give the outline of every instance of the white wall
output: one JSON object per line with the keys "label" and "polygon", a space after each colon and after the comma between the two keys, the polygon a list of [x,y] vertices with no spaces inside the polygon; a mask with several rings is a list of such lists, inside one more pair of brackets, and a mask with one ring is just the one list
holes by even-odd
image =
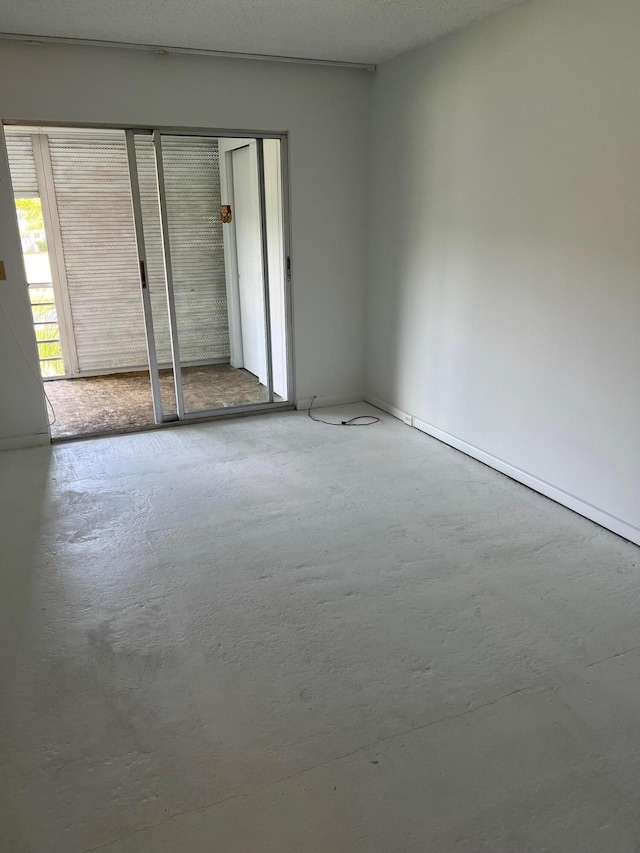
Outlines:
{"label": "white wall", "polygon": [[[372,76],[363,71],[316,66],[229,60],[188,56],[161,56],[148,52],[48,45],[34,46],[0,40],[0,118],[44,122],[135,124],[290,132],[290,158],[296,398],[359,399],[364,389],[364,285],[368,110]],[[22,355],[3,333],[2,350],[0,436],[38,432],[42,426],[42,399],[36,382],[25,383]],[[13,317],[25,346],[33,355],[33,337],[27,326],[28,315],[14,225],[10,225],[10,187],[0,171],[0,259],[10,259],[10,284],[3,286],[3,304]]]}
{"label": "white wall", "polygon": [[19,236],[8,165],[4,145],[0,143],[0,258],[5,264],[6,280],[0,282],[0,450],[49,442],[49,433],[47,416],[39,373],[39,367]]}
{"label": "white wall", "polygon": [[402,409],[421,420],[423,427],[498,466],[640,543],[640,42],[640,4],[634,0],[534,0],[378,68],[374,89],[367,360],[369,397]]}

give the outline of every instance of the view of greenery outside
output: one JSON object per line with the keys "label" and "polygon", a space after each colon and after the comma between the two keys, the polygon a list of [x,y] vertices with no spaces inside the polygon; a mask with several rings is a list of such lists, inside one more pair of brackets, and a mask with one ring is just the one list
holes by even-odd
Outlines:
{"label": "view of greenery outside", "polygon": [[43,218],[41,201],[39,197],[31,198],[16,198],[15,202],[23,251],[34,324],[40,360],[41,373],[43,377],[65,374],[60,337],[60,332],[53,290]]}

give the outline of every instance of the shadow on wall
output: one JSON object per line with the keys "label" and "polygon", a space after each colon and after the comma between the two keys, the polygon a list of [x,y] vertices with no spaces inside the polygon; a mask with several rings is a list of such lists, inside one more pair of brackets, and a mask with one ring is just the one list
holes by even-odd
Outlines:
{"label": "shadow on wall", "polygon": [[[373,159],[375,177],[371,208],[369,273],[371,279],[367,365],[369,372],[367,386],[385,401],[398,406],[406,405],[416,370],[422,372],[424,384],[435,383],[442,392],[446,372],[449,331],[446,320],[451,314],[451,302],[455,297],[447,283],[455,236],[451,230],[450,196],[455,184],[453,152],[457,131],[454,118],[433,124],[428,117],[427,106],[431,92],[422,85],[422,73],[404,81],[406,101],[402,104],[382,98],[381,116],[394,130],[393,134],[373,135]],[[429,364],[415,365],[418,349],[430,352]],[[436,207],[430,201],[436,196],[444,201]],[[424,66],[432,63],[430,55],[424,57]],[[421,175],[420,184],[416,186],[415,175]]]}

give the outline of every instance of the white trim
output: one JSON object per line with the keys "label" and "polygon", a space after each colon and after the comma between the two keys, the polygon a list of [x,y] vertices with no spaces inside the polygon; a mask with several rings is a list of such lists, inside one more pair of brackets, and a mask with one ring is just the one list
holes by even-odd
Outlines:
{"label": "white trim", "polygon": [[317,397],[314,399],[310,397],[300,398],[296,400],[295,405],[298,410],[308,410],[313,400],[313,408],[329,407],[363,402],[366,398],[364,392],[355,393],[323,397]]}
{"label": "white trim", "polygon": [[372,395],[366,394],[364,397],[365,401],[398,419],[402,421],[409,426],[414,426],[414,419],[412,415]]}
{"label": "white trim", "polygon": [[280,162],[283,251],[284,289],[286,365],[287,391],[287,400],[295,399],[296,380],[295,353],[295,332],[293,300],[294,300],[292,277],[291,201],[289,161],[289,137],[287,133],[280,138]]}
{"label": "white trim", "polygon": [[22,436],[16,436],[8,438],[0,438],[0,451],[7,451],[17,449],[32,447],[50,445],[51,441],[49,433],[37,433],[35,434],[29,434]]}
{"label": "white trim", "polygon": [[264,140],[259,138],[256,143],[258,179],[258,192],[261,245],[263,292],[263,308],[268,399],[271,404],[274,400],[273,383],[273,364],[272,341],[271,312],[267,229],[267,214],[264,153]]}
{"label": "white trim", "polygon": [[[420,431],[487,465],[505,475],[630,541],[640,546],[640,529],[581,499],[468,443],[413,416],[413,426]],[[395,407],[370,395],[365,395],[366,401],[392,414]]]}
{"label": "white trim", "polygon": [[359,70],[375,71],[376,66],[372,64],[333,60],[288,56],[222,51],[174,46],[135,43],[79,38],[48,36],[12,33],[0,33],[0,39],[25,42],[34,46],[39,46],[43,44],[57,44],[108,48],[141,50],[162,55],[171,54],[180,54],[212,57],[277,62],[321,65],[354,69]]}
{"label": "white trim", "polygon": [[39,187],[52,280],[56,311],[66,378],[79,374],[79,368],[73,319],[68,286],[64,253],[49,145],[48,135],[31,134],[37,182]]}
{"label": "white trim", "polygon": [[284,211],[282,194],[283,186],[280,150],[282,143],[278,140],[263,140],[265,171],[266,224],[269,270],[269,295],[271,338],[271,349],[274,393],[282,399],[289,399],[287,369],[286,329],[287,325],[286,310],[286,263],[283,224]]}

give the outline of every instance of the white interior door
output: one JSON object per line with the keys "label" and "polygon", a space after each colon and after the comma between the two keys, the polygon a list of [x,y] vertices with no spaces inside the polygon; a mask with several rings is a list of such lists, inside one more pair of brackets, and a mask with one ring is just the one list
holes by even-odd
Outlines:
{"label": "white interior door", "polygon": [[262,384],[267,384],[264,294],[262,262],[260,212],[259,203],[257,156],[256,147],[254,143],[232,151],[233,165],[234,216],[235,225],[243,363],[244,368],[257,376]]}
{"label": "white interior door", "polygon": [[287,399],[287,343],[286,332],[284,235],[283,230],[281,152],[279,140],[263,139],[264,153],[265,203],[269,282],[269,294],[273,387],[274,392],[282,399]]}

